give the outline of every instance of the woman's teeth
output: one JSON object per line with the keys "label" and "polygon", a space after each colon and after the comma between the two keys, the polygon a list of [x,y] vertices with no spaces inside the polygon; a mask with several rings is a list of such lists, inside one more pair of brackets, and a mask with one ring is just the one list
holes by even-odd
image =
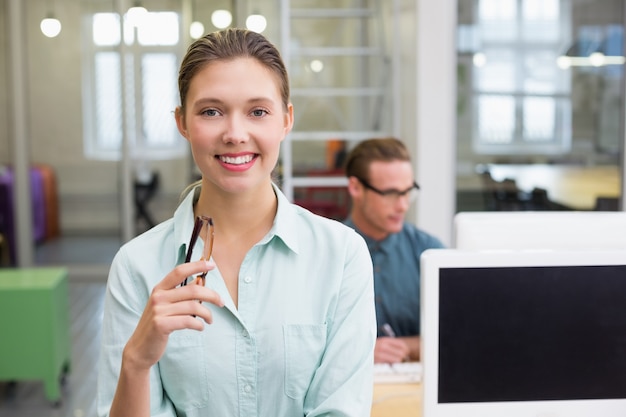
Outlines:
{"label": "woman's teeth", "polygon": [[220,160],[226,163],[235,165],[239,165],[244,164],[249,162],[253,159],[253,155],[248,155],[244,156],[232,157],[224,156],[220,156]]}

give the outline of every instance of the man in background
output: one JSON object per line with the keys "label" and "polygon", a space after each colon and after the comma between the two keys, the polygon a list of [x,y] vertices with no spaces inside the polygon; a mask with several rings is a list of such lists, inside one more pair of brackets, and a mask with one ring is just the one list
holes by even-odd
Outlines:
{"label": "man in background", "polygon": [[374,286],[378,337],[376,342],[374,359],[376,363],[394,363],[407,360],[416,361],[420,359],[420,255],[428,248],[444,248],[440,240],[405,221],[406,212],[417,194],[419,187],[414,178],[409,152],[403,142],[394,138],[381,138],[362,141],[346,156],[345,168],[348,179],[348,189],[352,202],[350,214],[345,223],[355,229],[367,242],[374,268]]}

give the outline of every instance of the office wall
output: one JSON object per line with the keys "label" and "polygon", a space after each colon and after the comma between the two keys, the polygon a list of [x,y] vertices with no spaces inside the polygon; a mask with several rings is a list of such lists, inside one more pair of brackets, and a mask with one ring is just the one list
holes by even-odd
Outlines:
{"label": "office wall", "polygon": [[6,4],[6,0],[0,1],[0,28],[4,28],[0,32],[0,161],[8,161],[8,154],[9,150],[8,139],[9,120],[8,119],[9,104],[7,95],[8,87],[7,73],[9,64],[7,57],[7,45],[8,41],[7,37]]}
{"label": "office wall", "polygon": [[423,0],[417,0],[416,23],[417,28],[415,52],[416,56],[416,88],[413,93],[416,97],[415,116],[416,131],[415,135],[417,172],[416,176],[421,185],[420,194],[416,204],[415,223],[421,228],[440,238],[445,245],[450,245],[452,237],[452,220],[455,202],[455,168],[454,152],[456,143],[454,97],[456,88],[455,71],[456,2]]}
{"label": "office wall", "polygon": [[[81,21],[85,3],[78,1],[60,1],[31,0],[22,3],[24,19],[23,29],[23,46],[26,58],[26,85],[27,121],[29,137],[21,139],[28,142],[31,162],[49,164],[56,171],[61,215],[60,221],[62,232],[71,234],[94,233],[118,234],[120,225],[119,191],[120,187],[119,163],[111,161],[97,161],[85,159],[83,152],[81,41]],[[169,217],[178,200],[179,194],[190,180],[189,160],[185,158],[172,161],[160,161],[154,165],[160,171],[162,187],[151,208],[158,220]],[[14,139],[11,135],[8,108],[12,99],[7,87],[11,81],[7,65],[0,65],[0,164],[11,164],[11,144]],[[39,30],[39,21],[46,16],[50,4],[54,4],[54,13],[61,21],[63,26],[60,35],[55,38],[47,38]],[[7,32],[5,24],[0,24],[0,62],[6,63],[10,57],[7,47]],[[0,22],[7,18],[7,0],[2,0],[0,10]]]}

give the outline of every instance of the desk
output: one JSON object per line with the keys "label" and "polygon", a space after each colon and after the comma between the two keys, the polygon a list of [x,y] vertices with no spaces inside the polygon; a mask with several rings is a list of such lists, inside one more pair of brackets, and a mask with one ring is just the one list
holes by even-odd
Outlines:
{"label": "desk", "polygon": [[45,385],[45,393],[48,400],[58,402],[61,398],[60,384],[62,376],[69,370],[70,360],[70,343],[67,271],[63,268],[1,268],[0,273],[0,327],[2,340],[0,344],[0,380],[28,380],[32,379],[43,380]]}
{"label": "desk", "polygon": [[421,384],[413,383],[407,384],[375,384],[371,417],[421,417],[422,412],[421,397]]}
{"label": "desk", "polygon": [[489,164],[484,167],[490,172],[493,179],[499,182],[507,178],[515,180],[518,188],[529,193],[534,188],[546,189],[550,200],[576,210],[593,210],[598,197],[619,198],[621,190],[620,170],[618,166],[589,166],[534,164],[523,165],[503,164]]}

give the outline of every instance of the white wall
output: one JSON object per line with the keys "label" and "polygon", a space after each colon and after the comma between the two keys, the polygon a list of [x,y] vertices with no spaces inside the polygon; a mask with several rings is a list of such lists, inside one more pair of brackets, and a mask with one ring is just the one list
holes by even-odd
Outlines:
{"label": "white wall", "polygon": [[444,244],[450,246],[452,241],[452,220],[455,208],[456,118],[456,1],[417,0],[417,38],[416,55],[417,59],[416,82],[415,95],[417,102],[415,114],[416,128],[416,175],[421,187],[417,208],[416,224],[440,238]]}
{"label": "white wall", "polygon": [[8,140],[8,131],[9,127],[8,114],[8,109],[9,103],[7,95],[8,89],[7,71],[9,66],[6,58],[8,53],[7,49],[8,39],[8,33],[6,17],[7,11],[7,0],[0,1],[0,29],[0,54],[0,78],[0,161],[6,161],[8,156],[8,151],[9,147]]}

